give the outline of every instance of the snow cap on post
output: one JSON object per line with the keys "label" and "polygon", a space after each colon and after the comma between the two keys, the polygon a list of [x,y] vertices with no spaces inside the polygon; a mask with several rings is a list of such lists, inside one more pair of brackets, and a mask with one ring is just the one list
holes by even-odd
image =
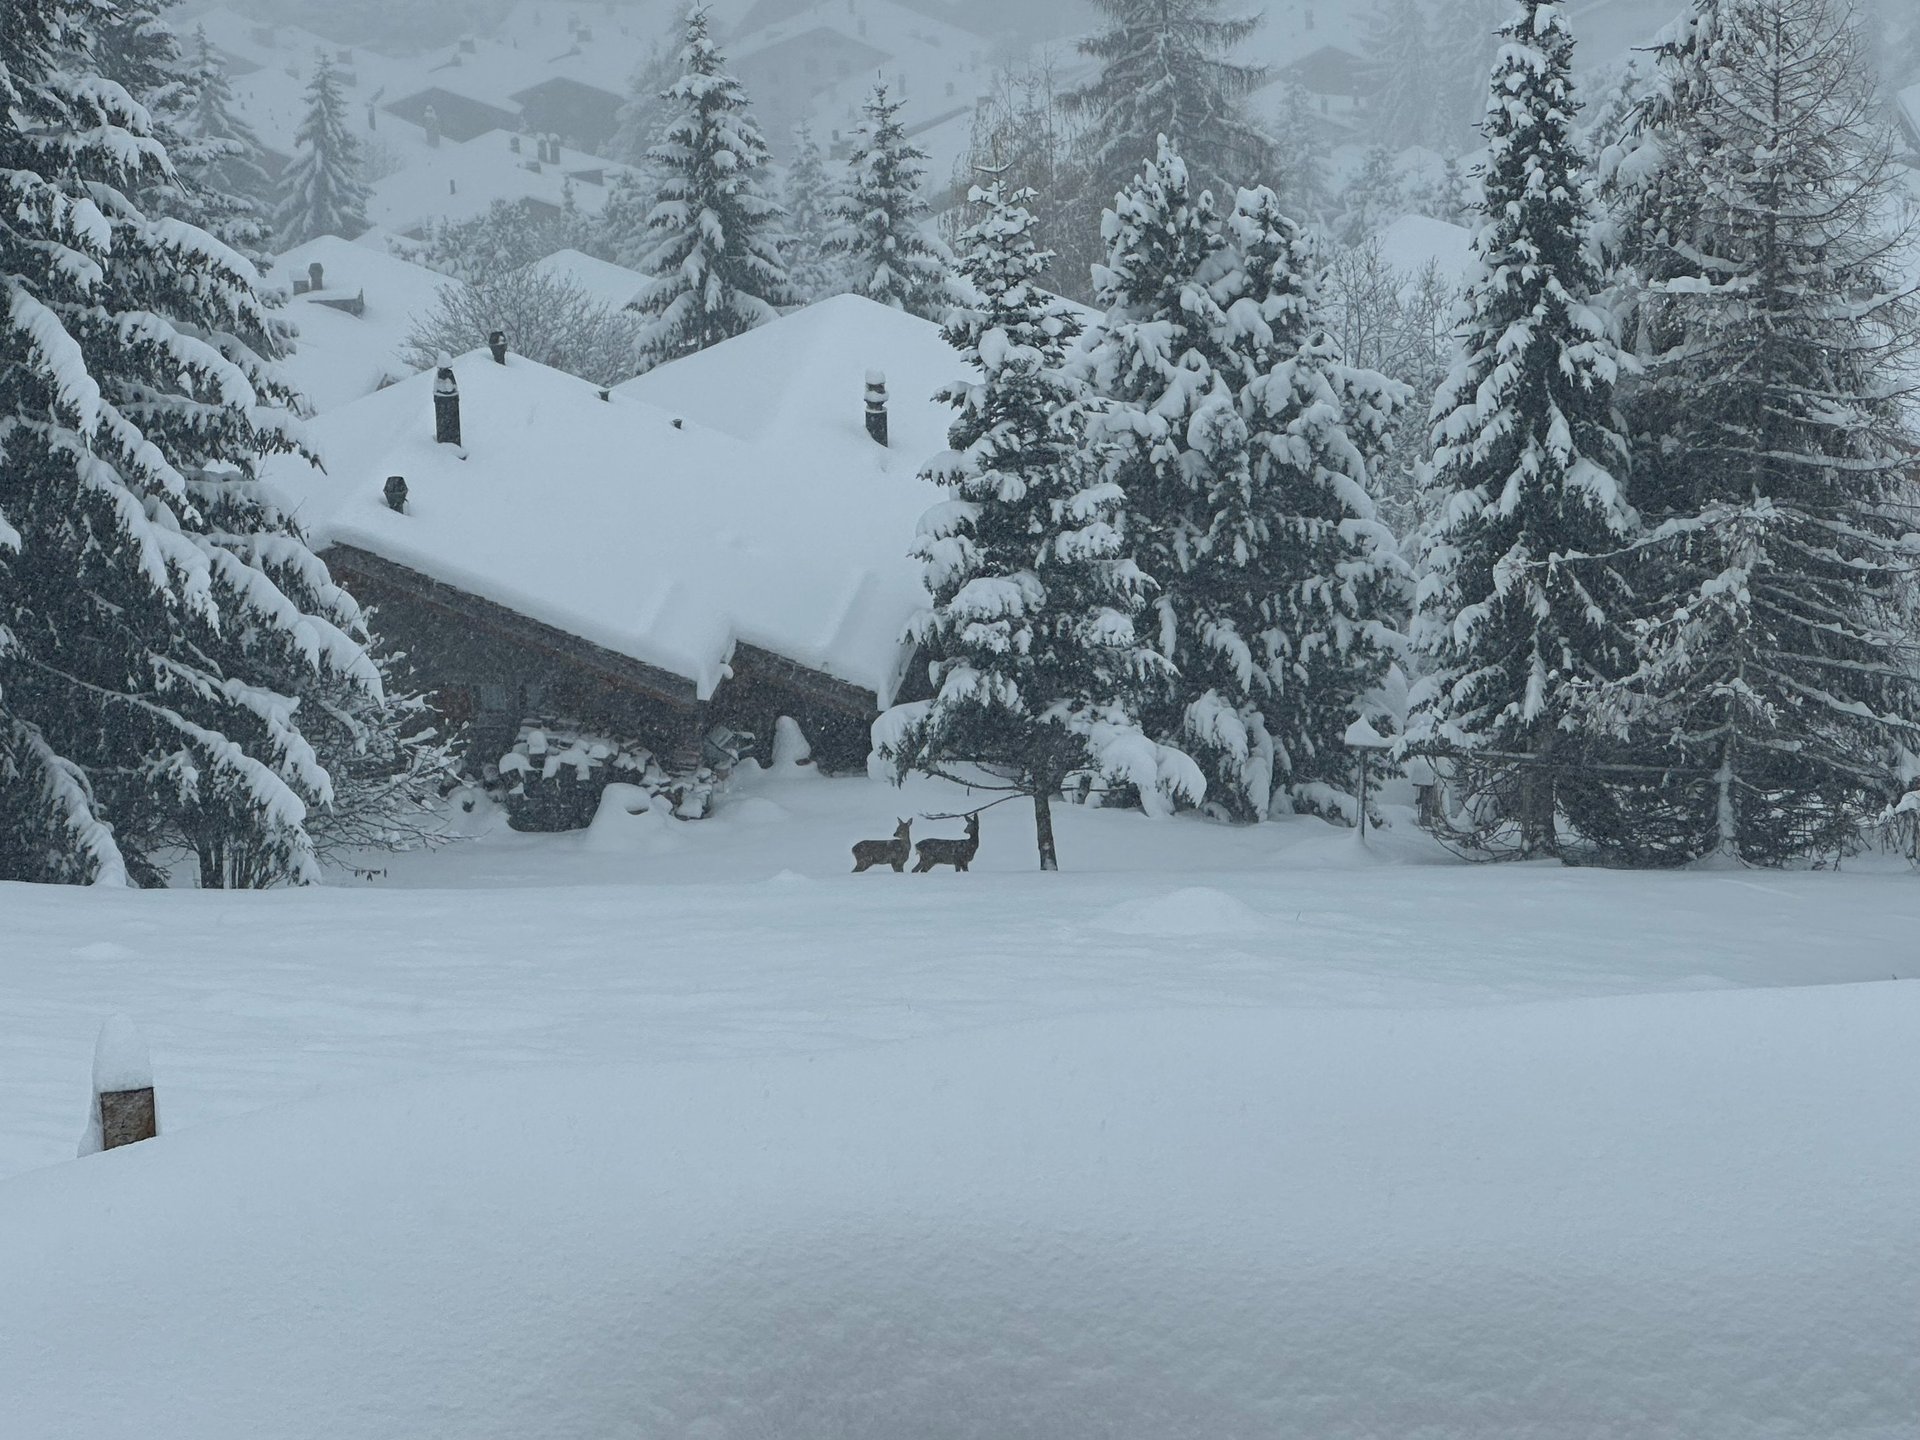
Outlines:
{"label": "snow cap on post", "polygon": [[865,379],[865,424],[870,437],[878,444],[884,447],[889,445],[888,396],[884,373],[878,370],[868,370]]}
{"label": "snow cap on post", "polygon": [[146,1043],[129,1018],[115,1014],[103,1024],[95,1047],[88,1124],[77,1151],[82,1156],[152,1138],[158,1134],[152,1067]]}

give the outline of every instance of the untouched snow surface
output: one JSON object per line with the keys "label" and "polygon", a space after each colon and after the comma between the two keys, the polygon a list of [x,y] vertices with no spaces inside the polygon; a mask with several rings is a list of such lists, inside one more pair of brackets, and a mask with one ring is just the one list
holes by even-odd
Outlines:
{"label": "untouched snow surface", "polygon": [[[1907,868],[1869,863],[1840,872],[1647,874],[1455,865],[1403,830],[1355,839],[1309,820],[1242,829],[1061,807],[1062,875],[1034,874],[1030,815],[1018,804],[988,810],[972,874],[849,876],[847,846],[914,816],[916,837],[957,832],[951,787],[823,780],[791,765],[742,783],[713,820],[684,825],[614,807],[581,836],[484,838],[319,890],[248,895],[1,888],[0,1097],[0,1433],[52,1440],[689,1437],[693,1440],[1213,1440],[1298,1436],[1911,1440],[1920,1390],[1920,1151],[1910,1136],[1920,1085],[1920,987],[1907,980],[1920,891]],[[101,1020],[122,1011],[150,1040],[168,1129],[158,1140],[67,1163]]]}

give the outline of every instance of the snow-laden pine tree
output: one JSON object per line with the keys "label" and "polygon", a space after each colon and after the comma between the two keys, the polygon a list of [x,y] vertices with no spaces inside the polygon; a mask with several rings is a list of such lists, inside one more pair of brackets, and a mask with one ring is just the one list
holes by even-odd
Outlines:
{"label": "snow-laden pine tree", "polygon": [[923,191],[927,153],[911,144],[898,117],[904,102],[891,98],[884,83],[877,85],[864,107],[864,120],[857,129],[844,192],[837,204],[838,224],[829,237],[830,254],[844,267],[845,282],[851,290],[879,303],[935,321],[943,321],[955,297],[951,254],[924,228],[928,209]]}
{"label": "snow-laden pine tree", "polygon": [[1325,225],[1335,211],[1334,185],[1325,158],[1330,148],[1328,123],[1315,114],[1303,85],[1292,83],[1285,86],[1273,122],[1272,188],[1278,196],[1284,213],[1310,225]]}
{"label": "snow-laden pine tree", "polygon": [[202,232],[178,222],[151,223],[128,196],[171,184],[171,166],[142,109],[91,67],[93,27],[106,10],[91,0],[17,0],[0,30],[0,286],[9,360],[0,373],[0,875],[10,879],[158,883],[169,852],[194,849],[209,881],[310,879],[316,866],[306,815],[332,799],[331,780],[302,729],[298,703],[281,677],[340,683],[373,704],[382,684],[362,645],[360,613],[251,478],[261,456],[299,449],[289,392],[260,357],[269,326],[249,263]]}
{"label": "snow-laden pine tree", "polygon": [[1369,17],[1368,72],[1374,91],[1368,113],[1368,128],[1375,140],[1394,151],[1433,143],[1439,121],[1440,78],[1437,70],[1434,37],[1430,32],[1421,0],[1377,0]]}
{"label": "snow-laden pine tree", "polygon": [[[1377,516],[1373,487],[1395,413],[1409,398],[1405,389],[1378,372],[1350,365],[1331,341],[1320,284],[1324,267],[1312,236],[1283,212],[1273,191],[1244,189],[1227,224],[1233,267],[1214,287],[1227,321],[1221,342],[1237,386],[1239,418],[1247,433],[1248,465],[1214,473],[1203,505],[1209,528],[1197,545],[1188,590],[1200,621],[1181,665],[1181,685],[1189,691],[1210,670],[1211,692],[1223,701],[1238,692],[1254,703],[1274,754],[1273,779],[1294,808],[1339,813],[1356,790],[1353,755],[1344,738],[1355,719],[1379,720],[1370,703],[1403,646],[1399,631],[1410,579],[1391,530]],[[1186,729],[1197,732],[1199,716],[1190,704]],[[1257,787],[1242,787],[1249,803],[1262,799]]]}
{"label": "snow-laden pine tree", "polygon": [[1342,193],[1337,228],[1339,238],[1349,246],[1361,245],[1385,226],[1405,214],[1407,202],[1406,188],[1393,151],[1383,144],[1367,147],[1360,167]]}
{"label": "snow-laden pine tree", "polygon": [[1507,15],[1507,0],[1439,0],[1432,23],[1433,65],[1440,112],[1440,133],[1448,144],[1469,145],[1476,137],[1486,110],[1488,94],[1485,80],[1497,59],[1500,28]]}
{"label": "snow-laden pine tree", "polygon": [[1639,458],[1630,495],[1652,532],[1631,570],[1642,640],[1639,668],[1605,693],[1606,709],[1675,780],[1636,806],[1635,849],[1672,858],[1714,853],[1762,864],[1844,846],[1897,789],[1903,751],[1920,750],[1920,666],[1912,585],[1915,434],[1900,395],[1911,382],[1916,313],[1895,206],[1900,184],[1851,18],[1823,0],[1703,0],[1657,49],[1658,79],[1641,127],[1613,159],[1644,374],[1621,392]]}
{"label": "snow-laden pine tree", "polygon": [[1041,870],[1058,869],[1050,802],[1075,774],[1097,775],[1163,808],[1169,795],[1199,801],[1205,783],[1185,756],[1148,740],[1135,723],[1128,699],[1165,664],[1135,631],[1148,583],[1128,554],[1120,491],[1077,461],[1085,391],[1065,370],[1067,349],[1079,330],[1074,314],[1038,286],[1049,257],[1035,242],[1029,191],[1007,196],[996,187],[970,197],[986,214],[965,236],[961,270],[977,295],[976,307],[954,309],[945,334],[978,376],[944,393],[959,412],[950,430],[951,451],[934,461],[927,473],[955,494],[923,518],[916,553],[923,562],[933,607],[915,628],[931,666],[934,698],[890,709],[875,726],[876,749],[900,777],[913,770],[945,776],[975,765],[1011,792],[1032,797]]}
{"label": "snow-laden pine tree", "polygon": [[1099,67],[1091,79],[1062,97],[1069,111],[1080,119],[1083,142],[1077,162],[1079,207],[1090,224],[1135,173],[1142,157],[1154,154],[1159,137],[1166,136],[1186,161],[1198,187],[1225,196],[1268,175],[1272,142],[1247,113],[1246,100],[1265,79],[1265,68],[1234,59],[1234,52],[1256,32],[1263,18],[1257,8],[1238,13],[1224,0],[1093,0],[1105,27],[1080,42],[1080,50]]}
{"label": "snow-laden pine tree", "polygon": [[260,208],[268,204],[275,186],[264,165],[264,150],[253,128],[235,111],[224,59],[201,27],[196,29],[190,50],[192,101],[185,114],[182,128],[204,157],[200,178],[206,186]]}
{"label": "snow-laden pine tree", "polygon": [[290,247],[324,234],[352,239],[369,228],[365,213],[369,191],[362,177],[358,142],[347,123],[344,95],[332,59],[323,53],[318,59],[305,95],[306,113],[296,133],[294,155],[279,180],[273,220],[282,246]]}
{"label": "snow-laden pine tree", "polygon": [[1575,700],[1580,686],[1616,679],[1629,665],[1628,590],[1612,555],[1631,541],[1636,523],[1619,475],[1627,456],[1612,398],[1622,364],[1610,315],[1593,300],[1601,279],[1590,250],[1591,204],[1574,135],[1573,43],[1561,5],[1525,0],[1506,28],[1484,129],[1483,210],[1451,374],[1436,400],[1432,482],[1435,516],[1424,535],[1413,643],[1429,670],[1417,687],[1408,733],[1413,744],[1474,757],[1461,768],[1475,794],[1466,818],[1483,839],[1508,830],[1522,854],[1555,853],[1563,804],[1559,777],[1593,758]]}
{"label": "snow-laden pine tree", "polygon": [[786,244],[783,252],[793,292],[801,303],[810,303],[841,293],[841,268],[829,251],[829,239],[837,223],[838,196],[823,155],[809,125],[803,122],[795,131],[794,157],[788,168],[783,195],[786,212]]}
{"label": "snow-laden pine tree", "polygon": [[677,111],[664,140],[649,153],[662,183],[647,222],[652,242],[638,266],[653,282],[633,304],[647,319],[640,346],[643,366],[687,356],[767,322],[795,300],[781,253],[783,208],[768,194],[768,150],[741,84],[727,72],[725,58],[711,34],[708,8],[702,2],[688,11],[679,59],[682,74],[667,93]]}
{"label": "snow-laden pine tree", "polygon": [[1148,733],[1191,754],[1207,777],[1210,802],[1237,821],[1264,818],[1279,787],[1303,808],[1340,809],[1347,756],[1339,738],[1385,667],[1397,597],[1393,540],[1374,515],[1369,471],[1394,406],[1397,386],[1345,366],[1327,339],[1312,245],[1269,190],[1246,191],[1224,223],[1206,192],[1195,195],[1181,159],[1164,141],[1154,164],[1120,195],[1107,220],[1109,261],[1095,276],[1109,314],[1086,354],[1088,379],[1104,403],[1086,427],[1093,453],[1126,499],[1136,556],[1157,584],[1149,631],[1171,668],[1168,681],[1142,703]]}
{"label": "snow-laden pine tree", "polygon": [[1079,358],[1087,383],[1102,402],[1085,427],[1094,460],[1125,503],[1134,556],[1158,587],[1150,602],[1147,631],[1166,666],[1166,681],[1142,700],[1142,717],[1149,733],[1165,740],[1188,734],[1214,802],[1242,819],[1264,815],[1271,788],[1272,751],[1257,712],[1262,692],[1256,666],[1225,677],[1225,695],[1214,688],[1213,640],[1245,646],[1242,635],[1214,637],[1204,546],[1211,527],[1208,496],[1243,482],[1250,460],[1248,432],[1238,410],[1230,358],[1221,345],[1228,322],[1212,287],[1227,278],[1232,265],[1211,192],[1194,190],[1185,164],[1165,136],[1159,138],[1156,158],[1120,192],[1102,220],[1108,259],[1093,275],[1105,320]]}

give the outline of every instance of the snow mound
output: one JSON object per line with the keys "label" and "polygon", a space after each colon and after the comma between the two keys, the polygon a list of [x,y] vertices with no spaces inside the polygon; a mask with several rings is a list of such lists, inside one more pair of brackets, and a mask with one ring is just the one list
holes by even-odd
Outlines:
{"label": "snow mound", "polygon": [[1175,936],[1200,935],[1249,935],[1268,928],[1270,921],[1230,894],[1208,887],[1186,887],[1161,896],[1148,897],[1119,904],[1095,922],[1103,930],[1121,934]]}
{"label": "snow mound", "polygon": [[593,819],[581,840],[586,848],[600,850],[637,850],[643,853],[661,853],[677,849],[681,841],[669,804],[652,796],[643,787],[622,783],[606,785]]}
{"label": "snow mound", "polygon": [[1186,1440],[1358,1440],[1529,1440],[1566,1434],[1728,1440],[1909,1436],[1920,1365],[1920,1256],[1910,1222],[1920,1171],[1907,1099],[1920,1083],[1920,986],[1880,985],[1431,1012],[1184,1012],[1042,1025],[781,1062],[454,1077],[204,1126],[0,1184],[0,1380],[9,1433],[41,1440],[391,1440],[395,1436],[567,1440],[643,1434],[723,1440]]}

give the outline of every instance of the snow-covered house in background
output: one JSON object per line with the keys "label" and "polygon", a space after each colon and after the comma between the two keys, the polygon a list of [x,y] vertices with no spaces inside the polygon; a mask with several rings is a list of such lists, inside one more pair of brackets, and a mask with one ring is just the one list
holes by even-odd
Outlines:
{"label": "snow-covered house in background", "polygon": [[[328,473],[280,460],[272,470],[341,583],[378,609],[380,630],[409,652],[449,718],[470,723],[477,760],[498,758],[527,717],[571,719],[689,764],[715,726],[771,740],[779,715],[796,718],[827,770],[863,767],[871,720],[912,681],[902,634],[924,600],[918,566],[907,554],[918,518],[940,495],[916,473],[943,446],[949,412],[931,397],[959,375],[959,361],[933,325],[848,295],[816,305],[608,392],[513,354],[499,364],[484,350],[456,359],[460,443],[436,441],[436,376],[425,373],[320,417],[311,428]],[[887,377],[889,446],[871,437],[865,402],[869,371]],[[389,477],[405,484],[404,508],[388,503]]]}
{"label": "snow-covered house in background", "polygon": [[276,257],[268,284],[289,298],[284,314],[296,328],[295,347],[280,365],[317,413],[337,409],[415,372],[400,357],[415,318],[436,306],[442,288],[461,282],[371,247],[332,236],[320,236]]}
{"label": "snow-covered house in background", "polygon": [[593,299],[615,310],[624,309],[654,282],[640,272],[568,247],[525,266],[530,272],[571,285]]}

